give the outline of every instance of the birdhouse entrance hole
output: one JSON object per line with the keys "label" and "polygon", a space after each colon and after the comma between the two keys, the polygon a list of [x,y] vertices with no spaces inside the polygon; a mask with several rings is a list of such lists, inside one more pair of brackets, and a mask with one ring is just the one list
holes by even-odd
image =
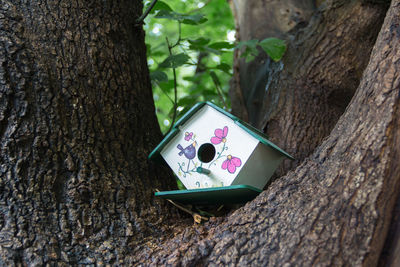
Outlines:
{"label": "birdhouse entrance hole", "polygon": [[205,143],[200,146],[198,150],[198,158],[201,162],[206,163],[210,162],[214,159],[216,152],[214,145],[213,145],[210,143]]}

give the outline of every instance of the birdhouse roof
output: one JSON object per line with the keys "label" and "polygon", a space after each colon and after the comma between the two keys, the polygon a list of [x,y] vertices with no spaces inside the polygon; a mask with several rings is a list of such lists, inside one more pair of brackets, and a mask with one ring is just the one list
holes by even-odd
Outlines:
{"label": "birdhouse roof", "polygon": [[149,159],[154,159],[159,158],[160,154],[162,150],[180,131],[179,127],[183,125],[186,122],[203,107],[207,105],[213,108],[233,120],[236,125],[237,125],[252,136],[258,140],[263,144],[272,148],[286,157],[290,159],[294,159],[291,155],[284,151],[274,144],[268,140],[266,135],[256,128],[243,121],[210,102],[200,102],[195,105],[177,121],[169,133],[164,138],[160,143],[149,155]]}

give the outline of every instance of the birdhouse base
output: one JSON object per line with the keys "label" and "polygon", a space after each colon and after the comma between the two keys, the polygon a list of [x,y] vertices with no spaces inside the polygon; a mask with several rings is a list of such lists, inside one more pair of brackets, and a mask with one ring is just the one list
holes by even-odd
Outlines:
{"label": "birdhouse base", "polygon": [[155,193],[155,196],[160,198],[167,199],[184,204],[208,205],[231,204],[235,204],[244,203],[253,199],[263,190],[247,185],[231,185],[233,186],[217,187],[196,189],[184,190],[178,190],[158,192]]}

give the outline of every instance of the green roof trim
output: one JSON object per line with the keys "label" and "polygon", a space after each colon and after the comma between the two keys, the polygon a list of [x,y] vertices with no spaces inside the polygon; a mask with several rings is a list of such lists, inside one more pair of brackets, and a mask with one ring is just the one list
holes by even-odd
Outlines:
{"label": "green roof trim", "polygon": [[237,203],[243,203],[251,200],[255,198],[262,190],[248,185],[230,185],[232,186],[206,188],[183,190],[178,190],[158,192],[155,193],[155,196],[160,198],[172,200],[184,204],[198,204],[207,205],[224,204],[228,203],[232,204]]}
{"label": "green roof trim", "polygon": [[284,151],[273,143],[268,140],[266,135],[262,132],[256,128],[245,122],[221,108],[210,102],[200,102],[195,105],[178,120],[174,125],[171,131],[161,142],[149,155],[148,159],[156,159],[160,157],[160,153],[164,147],[168,144],[168,142],[174,138],[179,131],[179,127],[189,120],[193,115],[203,107],[207,105],[222,113],[233,120],[236,124],[252,136],[258,140],[263,144],[271,147],[285,156],[290,159],[294,159],[291,155]]}

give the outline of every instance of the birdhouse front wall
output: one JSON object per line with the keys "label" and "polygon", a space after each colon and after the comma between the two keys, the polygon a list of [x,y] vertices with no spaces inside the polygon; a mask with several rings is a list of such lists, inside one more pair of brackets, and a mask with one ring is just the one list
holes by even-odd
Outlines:
{"label": "birdhouse front wall", "polygon": [[179,132],[161,151],[162,156],[187,189],[205,188],[212,187],[229,186],[238,175],[259,142],[259,141],[234,123],[233,120],[220,112],[209,106],[205,105],[187,121],[179,127]]}

